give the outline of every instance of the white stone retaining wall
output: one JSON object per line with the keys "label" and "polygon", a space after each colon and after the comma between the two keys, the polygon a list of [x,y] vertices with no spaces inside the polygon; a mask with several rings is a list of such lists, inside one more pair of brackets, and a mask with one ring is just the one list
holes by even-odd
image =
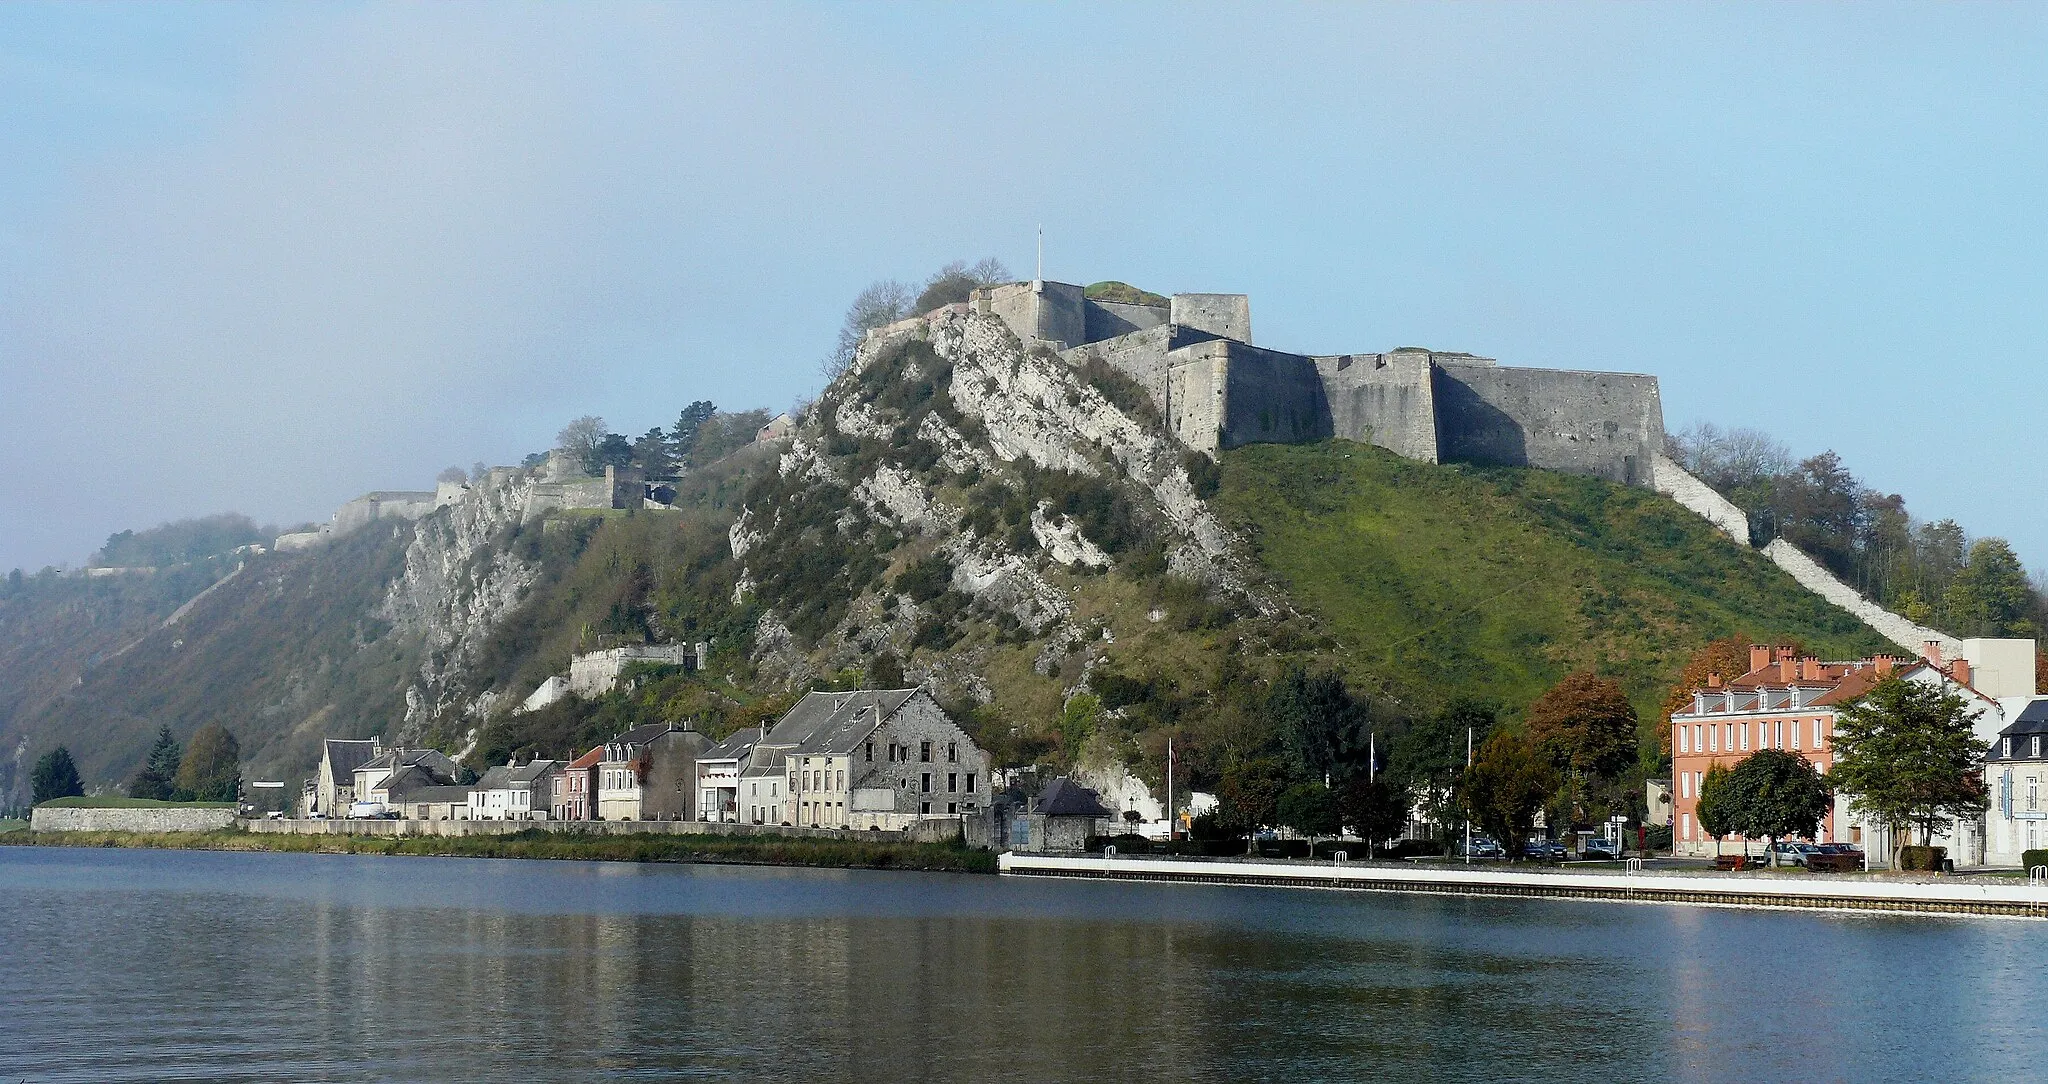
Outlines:
{"label": "white stone retaining wall", "polygon": [[535,821],[360,819],[291,819],[246,821],[244,827],[254,833],[388,837],[415,836],[481,836],[506,835],[533,830],[600,835],[663,834],[741,836],[775,836],[797,838],[868,840],[878,842],[948,842],[961,837],[960,820],[934,818],[916,822],[903,831],[863,831],[692,821]]}
{"label": "white stone retaining wall", "polygon": [[1931,628],[1918,625],[1878,605],[1844,583],[1802,551],[1783,539],[1774,539],[1763,549],[1763,553],[1805,587],[1855,616],[1896,644],[1916,656],[1928,641],[1939,643],[1946,658],[1960,655],[1961,645],[1958,640]]}
{"label": "white stone retaining wall", "polygon": [[998,858],[1002,874],[1141,880],[1158,880],[1470,895],[1499,895],[1712,905],[1984,914],[2048,918],[2048,887],[2015,880],[1945,879],[1934,881],[1880,880],[1852,875],[1653,872],[1536,872],[1487,867],[1436,867],[1407,864],[1350,865],[1337,863],[1086,856],[1048,856],[1005,853]]}
{"label": "white stone retaining wall", "polygon": [[226,829],[235,826],[237,815],[233,808],[114,808],[38,807],[31,812],[31,829],[38,832],[55,831],[104,832],[202,832]]}

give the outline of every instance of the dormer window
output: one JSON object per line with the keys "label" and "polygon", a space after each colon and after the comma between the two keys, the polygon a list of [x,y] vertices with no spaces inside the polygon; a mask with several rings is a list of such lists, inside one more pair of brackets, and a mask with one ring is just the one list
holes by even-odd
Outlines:
{"label": "dormer window", "polygon": [[2000,755],[2001,759],[2010,759],[2012,755],[2012,739],[2008,736],[2001,738],[2001,751]]}
{"label": "dormer window", "polygon": [[2030,738],[2030,749],[2029,756],[2033,758],[2039,758],[2041,755],[2041,739],[2039,735],[2035,735]]}

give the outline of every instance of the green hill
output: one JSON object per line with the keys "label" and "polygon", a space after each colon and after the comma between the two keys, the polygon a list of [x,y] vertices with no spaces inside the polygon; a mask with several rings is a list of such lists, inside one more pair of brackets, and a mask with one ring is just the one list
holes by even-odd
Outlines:
{"label": "green hill", "polygon": [[1852,617],[1806,591],[1760,555],[1725,538],[1696,515],[1649,490],[1539,470],[1417,463],[1372,446],[1333,441],[1307,446],[1257,445],[1226,453],[1219,505],[1295,604],[1324,623],[1340,645],[1354,679],[1422,710],[1458,694],[1481,697],[1515,711],[1572,669],[1590,668],[1619,680],[1645,716],[1652,716],[1690,654],[1711,639],[1740,634],[1764,638],[1793,638],[1828,657],[1852,657],[1888,649],[1888,644]]}

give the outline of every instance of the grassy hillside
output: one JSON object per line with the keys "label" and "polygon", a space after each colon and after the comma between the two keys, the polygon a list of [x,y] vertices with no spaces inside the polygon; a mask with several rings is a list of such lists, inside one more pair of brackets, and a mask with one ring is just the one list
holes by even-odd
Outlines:
{"label": "grassy hillside", "polygon": [[1316,616],[1338,642],[1353,680],[1423,711],[1454,695],[1479,696],[1516,712],[1566,672],[1587,666],[1620,681],[1643,714],[1650,717],[1691,653],[1710,639],[1736,634],[1793,638],[1829,657],[1856,657],[1890,646],[1856,620],[1812,595],[1759,555],[1726,539],[1689,511],[1650,491],[1545,471],[1420,464],[1370,446],[1333,441],[1307,446],[1256,445],[1226,453],[1219,506],[1252,543],[1260,560],[1303,611]]}

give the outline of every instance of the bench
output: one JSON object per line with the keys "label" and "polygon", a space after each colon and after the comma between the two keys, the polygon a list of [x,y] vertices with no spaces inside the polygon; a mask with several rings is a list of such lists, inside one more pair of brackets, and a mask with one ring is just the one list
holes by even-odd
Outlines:
{"label": "bench", "polygon": [[1715,869],[1722,871],[1738,871],[1747,869],[1750,865],[1750,861],[1747,855],[1725,855],[1715,857]]}

